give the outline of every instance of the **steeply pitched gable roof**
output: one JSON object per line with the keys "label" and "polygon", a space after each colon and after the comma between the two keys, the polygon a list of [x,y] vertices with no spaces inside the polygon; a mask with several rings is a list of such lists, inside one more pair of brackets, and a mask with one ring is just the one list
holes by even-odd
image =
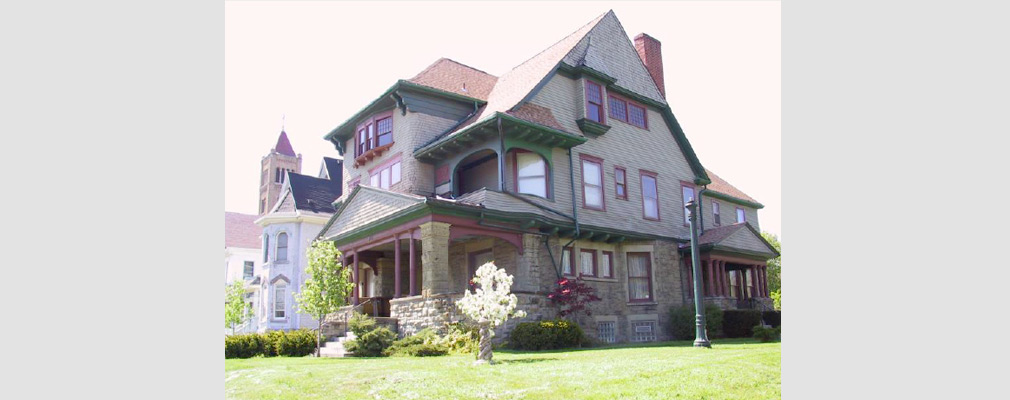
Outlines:
{"label": "steeply pitched gable roof", "polygon": [[327,239],[332,239],[362,229],[383,219],[413,206],[424,203],[424,197],[402,193],[394,192],[383,189],[363,185],[359,185],[343,200],[335,214],[324,228],[320,236]]}
{"label": "steeply pitched gable roof", "polygon": [[333,213],[335,210],[331,203],[341,196],[341,182],[336,182],[329,179],[324,179],[288,172],[288,184],[290,188],[292,196],[295,202],[295,208],[299,210],[310,211],[320,213]]}
{"label": "steeply pitched gable roof", "polygon": [[705,170],[712,182],[707,187],[709,191],[713,191],[752,203],[760,205],[759,202],[735,187],[720,177],[710,170]]}
{"label": "steeply pitched gable roof", "polygon": [[278,153],[295,157],[296,155],[288,138],[285,131],[282,130],[278,138],[278,140],[274,148]]}
{"label": "steeply pitched gable roof", "polygon": [[262,232],[262,228],[253,222],[259,217],[257,215],[245,214],[230,212],[225,212],[225,247],[231,247],[257,249],[261,247],[260,236]]}
{"label": "steeply pitched gable roof", "polygon": [[728,249],[734,249],[752,253],[767,255],[769,259],[778,256],[779,254],[770,243],[767,242],[749,223],[743,222],[709,229],[705,230],[698,240],[699,245],[704,245],[717,246]]}
{"label": "steeply pitched gable roof", "polygon": [[486,101],[498,78],[485,72],[447,58],[441,58],[409,80],[411,82],[445,91],[475,98]]}
{"label": "steeply pitched gable roof", "polygon": [[342,178],[342,160],[332,158],[328,157],[323,157],[322,169],[319,178],[325,179],[338,180],[333,178]]}

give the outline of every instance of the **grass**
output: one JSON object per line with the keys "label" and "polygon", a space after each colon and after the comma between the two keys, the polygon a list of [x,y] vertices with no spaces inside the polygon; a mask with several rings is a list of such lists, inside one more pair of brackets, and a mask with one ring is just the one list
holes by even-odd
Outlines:
{"label": "grass", "polygon": [[694,349],[689,341],[682,341],[561,351],[526,352],[494,351],[495,366],[472,366],[474,357],[470,355],[417,358],[410,357],[321,359],[280,357],[225,360],[225,385],[227,398],[258,399],[612,399],[763,399],[781,398],[780,343],[762,343],[747,339],[715,341],[712,349]]}

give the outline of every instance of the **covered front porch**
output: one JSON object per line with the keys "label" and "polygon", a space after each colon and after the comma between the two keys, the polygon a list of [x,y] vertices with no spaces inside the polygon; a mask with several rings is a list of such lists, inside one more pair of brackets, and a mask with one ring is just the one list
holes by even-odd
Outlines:
{"label": "covered front porch", "polygon": [[[772,301],[769,295],[767,261],[778,256],[778,252],[752,227],[747,223],[741,223],[706,230],[699,238],[699,259],[702,275],[703,296],[706,302],[718,305],[724,309],[772,309]],[[687,281],[686,292],[689,299],[694,297],[694,277],[689,246],[684,246],[681,250],[684,256]]]}

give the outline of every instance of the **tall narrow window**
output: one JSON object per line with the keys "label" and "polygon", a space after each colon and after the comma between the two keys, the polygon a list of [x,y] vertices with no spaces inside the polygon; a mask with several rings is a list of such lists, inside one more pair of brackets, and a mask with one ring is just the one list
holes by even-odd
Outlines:
{"label": "tall narrow window", "polygon": [[574,275],[574,272],[572,256],[572,250],[574,249],[570,248],[563,248],[562,251],[561,260],[562,274],[570,276]]}
{"label": "tall narrow window", "polygon": [[721,224],[720,209],[719,203],[713,199],[712,203],[712,207],[714,219],[714,222],[713,220],[715,226],[720,226]]}
{"label": "tall narrow window", "polygon": [[287,284],[282,281],[278,281],[274,286],[274,319],[281,319],[285,318],[286,307],[285,305],[286,289]]}
{"label": "tall narrow window", "polygon": [[686,204],[694,198],[694,188],[682,182],[682,196],[683,204],[685,204],[684,211],[684,222],[685,226],[690,223],[690,219],[688,211]]}
{"label": "tall narrow window", "polygon": [[392,143],[392,116],[380,119],[376,121],[376,125],[378,134],[378,146],[381,146]]}
{"label": "tall narrow window", "polygon": [[366,131],[363,126],[358,129],[357,143],[358,141],[358,148],[357,154],[359,156],[369,149],[366,135]]}
{"label": "tall narrow window", "polygon": [[621,199],[627,200],[626,170],[622,167],[615,167],[615,188],[616,198]]}
{"label": "tall narrow window", "polygon": [[585,85],[586,99],[586,118],[604,124],[602,94],[602,87],[597,83],[587,80]]}
{"label": "tall narrow window", "polygon": [[276,262],[287,262],[287,257],[288,237],[286,233],[283,232],[278,234],[277,239],[277,249]]}
{"label": "tall narrow window", "polygon": [[596,275],[597,266],[596,251],[591,249],[580,249],[580,271],[581,275],[595,277]]}
{"label": "tall narrow window", "polygon": [[583,202],[585,208],[601,210],[605,209],[604,204],[603,191],[602,160],[590,156],[582,155]]}
{"label": "tall narrow window", "polygon": [[736,210],[737,219],[737,223],[747,222],[746,221],[746,215],[744,209],[737,207]]}
{"label": "tall narrow window", "polygon": [[275,168],[275,183],[283,183],[284,179],[284,170],[280,168]]}
{"label": "tall narrow window", "polygon": [[603,278],[613,278],[613,252],[609,251],[603,251],[600,259],[599,268],[599,276]]}
{"label": "tall narrow window", "polygon": [[252,261],[245,261],[244,263],[243,276],[244,279],[249,279],[253,277],[254,273],[254,262]]}
{"label": "tall narrow window", "polygon": [[629,300],[633,302],[638,301],[648,301],[652,300],[651,274],[652,273],[650,253],[644,252],[627,252],[628,270]]}
{"label": "tall narrow window", "polygon": [[270,242],[269,237],[268,235],[264,233],[263,238],[264,239],[263,244],[263,262],[265,263],[269,261],[269,252]]}
{"label": "tall narrow window", "polygon": [[515,150],[515,170],[517,190],[518,193],[522,193],[531,194],[546,198],[548,197],[547,182],[547,169],[545,160],[539,154],[523,150]]}
{"label": "tall narrow window", "polygon": [[376,147],[375,141],[375,137],[374,124],[370,122],[366,124],[365,128],[366,132],[368,146],[370,149]]}
{"label": "tall narrow window", "polygon": [[642,170],[641,175],[643,206],[643,218],[650,220],[659,220],[659,208],[658,195],[657,178],[655,174]]}
{"label": "tall narrow window", "polygon": [[643,129],[647,128],[647,119],[646,115],[645,108],[629,103],[628,106],[628,122],[635,126]]}

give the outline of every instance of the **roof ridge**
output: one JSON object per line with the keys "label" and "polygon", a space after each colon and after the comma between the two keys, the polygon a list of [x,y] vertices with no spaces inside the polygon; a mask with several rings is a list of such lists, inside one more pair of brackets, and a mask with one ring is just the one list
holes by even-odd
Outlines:
{"label": "roof ridge", "polygon": [[[534,55],[525,60],[508,71],[502,74],[503,76],[515,70],[524,65],[556,46],[585,28],[591,24],[595,27],[606,15],[614,13],[612,9],[598,16],[592,20],[573,31],[559,40],[553,43]],[[566,56],[572,51],[570,50],[564,55]]]}

